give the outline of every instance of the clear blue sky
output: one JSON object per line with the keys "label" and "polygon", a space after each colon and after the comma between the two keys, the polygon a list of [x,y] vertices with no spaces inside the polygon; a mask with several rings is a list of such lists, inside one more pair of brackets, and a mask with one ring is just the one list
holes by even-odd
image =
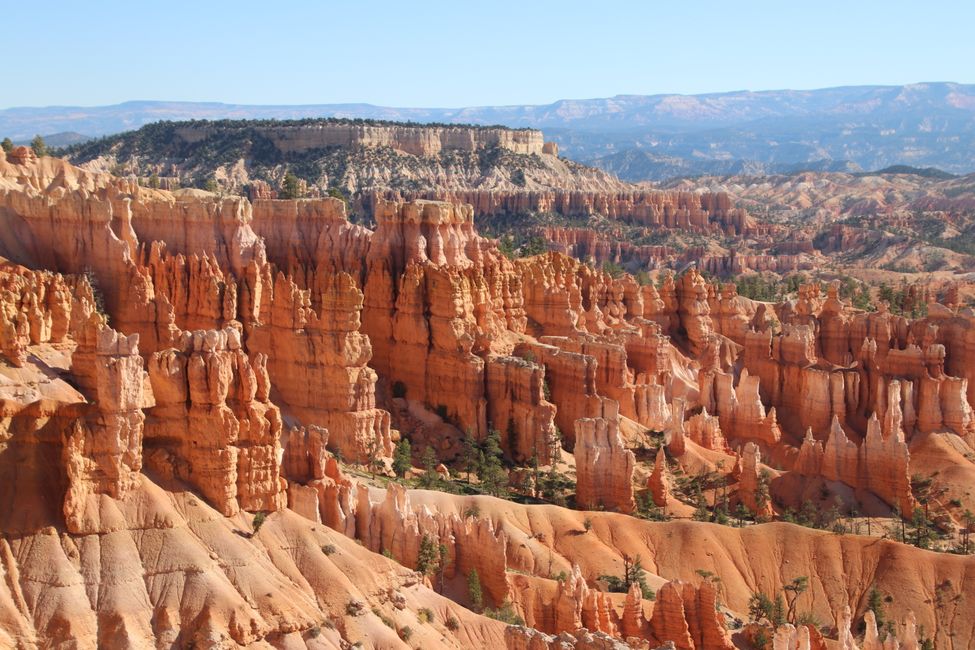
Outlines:
{"label": "clear blue sky", "polygon": [[551,102],[563,98],[605,97],[620,94],[691,93],[747,89],[811,88],[856,84],[895,84],[925,81],[975,82],[975,2],[826,0],[812,2],[772,1],[628,1],[450,1],[264,2],[211,0],[22,2],[10,0],[3,8],[5,66],[0,85],[0,108],[30,105],[101,105],[136,99],[207,101],[260,104],[362,102],[401,107],[448,107]]}

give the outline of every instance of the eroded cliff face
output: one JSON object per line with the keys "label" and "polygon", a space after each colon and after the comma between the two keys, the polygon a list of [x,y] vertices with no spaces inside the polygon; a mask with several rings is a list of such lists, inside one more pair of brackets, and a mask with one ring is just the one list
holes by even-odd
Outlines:
{"label": "eroded cliff face", "polygon": [[[436,609],[435,623],[409,626],[428,647],[608,647],[629,637],[686,648],[731,648],[726,616],[747,612],[750,593],[793,577],[792,565],[816,575],[816,615],[831,618],[836,603],[856,603],[875,579],[896,590],[905,586],[866,567],[852,583],[814,549],[829,542],[837,555],[875,566],[878,541],[771,525],[732,529],[692,522],[644,523],[630,517],[644,488],[658,508],[680,513],[673,475],[714,471],[727,481],[725,497],[768,519],[794,504],[783,494],[804,495],[828,485],[852,507],[863,501],[883,517],[917,508],[911,484],[917,454],[926,468],[940,460],[938,443],[965,449],[975,443],[971,403],[975,313],[932,304],[925,320],[859,312],[810,285],[791,304],[754,303],[692,271],[655,287],[612,276],[557,252],[512,261],[475,230],[473,207],[427,200],[375,202],[375,231],[348,223],[340,200],[256,201],[150,190],[49,159],[0,157],[0,327],[3,493],[11,505],[0,511],[5,582],[0,630],[13,645],[53,645],[72,637],[80,645],[342,646],[358,640],[398,648],[411,611]],[[507,462],[575,473],[574,504],[601,513],[389,487],[342,470],[347,462],[384,472],[397,439],[424,440],[438,462],[454,462],[465,438],[482,441],[496,429]],[[509,627],[473,613],[466,582],[477,571],[486,607],[511,606],[535,631]],[[652,604],[638,587],[614,595],[600,583],[639,556],[658,598]],[[719,199],[677,197],[661,218],[706,219],[731,209]],[[938,559],[937,577],[965,586],[971,562],[962,557]],[[417,576],[421,548],[431,542],[443,556],[439,575]],[[752,545],[776,559],[745,575],[736,561]],[[895,614],[914,609],[930,628],[937,616],[919,597],[905,596]],[[917,558],[898,545],[882,542],[904,568]],[[786,631],[778,642],[802,647],[802,634]],[[642,469],[637,454],[652,448],[657,462]],[[721,588],[694,572],[713,569]]]}
{"label": "eroded cliff face", "polygon": [[[337,146],[353,148],[372,147],[386,147],[423,157],[435,156],[445,149],[453,149],[467,151],[496,146],[516,153],[546,155],[542,133],[534,129],[477,128],[458,126],[429,127],[388,124],[360,124],[337,122],[325,122],[311,125],[275,125],[255,128],[257,132],[268,139],[280,152],[291,153]],[[192,143],[207,139],[222,127],[203,125],[185,125],[176,129],[176,135],[185,142]]]}
{"label": "eroded cliff face", "polygon": [[[647,227],[670,228],[703,232],[721,232],[737,235],[753,234],[756,224],[744,210],[732,206],[730,197],[725,193],[708,193],[635,190],[610,181],[590,188],[520,190],[507,188],[491,190],[466,189],[419,192],[390,191],[369,193],[362,199],[366,207],[383,198],[397,201],[427,199],[472,206],[476,215],[483,216],[499,214],[555,213],[565,216],[584,216],[597,214]],[[561,234],[552,232],[556,242]]]}

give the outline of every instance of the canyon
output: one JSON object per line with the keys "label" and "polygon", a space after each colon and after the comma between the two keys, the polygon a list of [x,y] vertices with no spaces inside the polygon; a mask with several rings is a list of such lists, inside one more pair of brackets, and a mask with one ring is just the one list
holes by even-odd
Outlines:
{"label": "canyon", "polygon": [[[0,392],[3,482],[0,635],[10,647],[296,647],[717,648],[753,647],[761,635],[777,649],[962,647],[972,642],[972,558],[966,549],[975,473],[975,312],[950,291],[925,293],[923,316],[857,308],[841,296],[841,283],[802,282],[786,300],[758,301],[702,272],[721,268],[795,271],[814,254],[802,241],[776,257],[697,250],[651,282],[605,267],[604,261],[678,259],[665,245],[627,243],[587,228],[537,230],[552,246],[533,255],[505,255],[501,241],[481,234],[482,219],[525,209],[571,216],[597,213],[616,227],[774,242],[787,229],[754,217],[724,192],[622,188],[609,176],[604,187],[381,189],[346,199],[326,196],[292,199],[144,186],[135,175],[108,174],[105,161],[82,167],[20,147],[0,156]],[[500,146],[585,177],[533,133]],[[754,596],[794,595],[800,609],[780,618],[754,609]],[[904,522],[942,531],[930,549],[915,548]],[[440,156],[438,134],[399,141],[404,150]],[[794,523],[808,509],[836,513],[828,531]],[[503,478],[472,470],[471,450],[501,467]],[[871,593],[888,595],[881,631]],[[331,137],[386,138],[361,130]]]}

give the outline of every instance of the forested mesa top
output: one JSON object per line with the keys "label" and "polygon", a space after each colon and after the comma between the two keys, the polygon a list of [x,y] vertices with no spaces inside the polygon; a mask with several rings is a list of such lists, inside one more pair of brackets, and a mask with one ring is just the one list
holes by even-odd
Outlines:
{"label": "forested mesa top", "polygon": [[160,147],[177,149],[225,134],[234,138],[258,138],[285,154],[334,147],[358,148],[365,147],[387,147],[418,156],[435,156],[445,149],[472,151],[483,148],[498,147],[520,154],[556,153],[554,146],[546,147],[541,130],[517,129],[501,126],[486,126],[407,123],[357,119],[320,118],[296,120],[198,120],[178,122],[165,121],[147,125],[135,131],[111,136],[67,148],[65,152],[82,159],[96,157],[117,146],[140,148],[152,147],[157,153]]}

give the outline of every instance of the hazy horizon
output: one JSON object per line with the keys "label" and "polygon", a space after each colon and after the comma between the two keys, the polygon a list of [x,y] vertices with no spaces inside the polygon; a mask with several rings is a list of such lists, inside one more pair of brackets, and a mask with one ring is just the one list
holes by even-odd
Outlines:
{"label": "hazy horizon", "polygon": [[215,100],[193,100],[177,98],[150,99],[144,98],[133,98],[109,104],[65,104],[0,106],[0,110],[27,109],[82,108],[95,108],[144,103],[158,104],[162,103],[266,107],[307,107],[330,105],[334,106],[345,105],[366,105],[385,108],[452,110],[474,108],[498,108],[528,106],[543,106],[565,101],[606,100],[625,97],[694,96],[729,95],[739,93],[749,93],[753,94],[791,92],[814,92],[842,88],[861,87],[888,88],[946,84],[965,86],[975,86],[975,82],[969,83],[950,80],[924,80],[897,84],[855,84],[806,88],[745,88],[710,92],[690,93],[664,92],[643,94],[633,93],[618,93],[614,95],[595,97],[560,97],[548,102],[533,103],[525,102],[516,102],[508,104],[493,104],[442,106],[429,105],[419,106],[407,106],[356,101],[289,104],[263,102],[259,103],[246,103]]}

